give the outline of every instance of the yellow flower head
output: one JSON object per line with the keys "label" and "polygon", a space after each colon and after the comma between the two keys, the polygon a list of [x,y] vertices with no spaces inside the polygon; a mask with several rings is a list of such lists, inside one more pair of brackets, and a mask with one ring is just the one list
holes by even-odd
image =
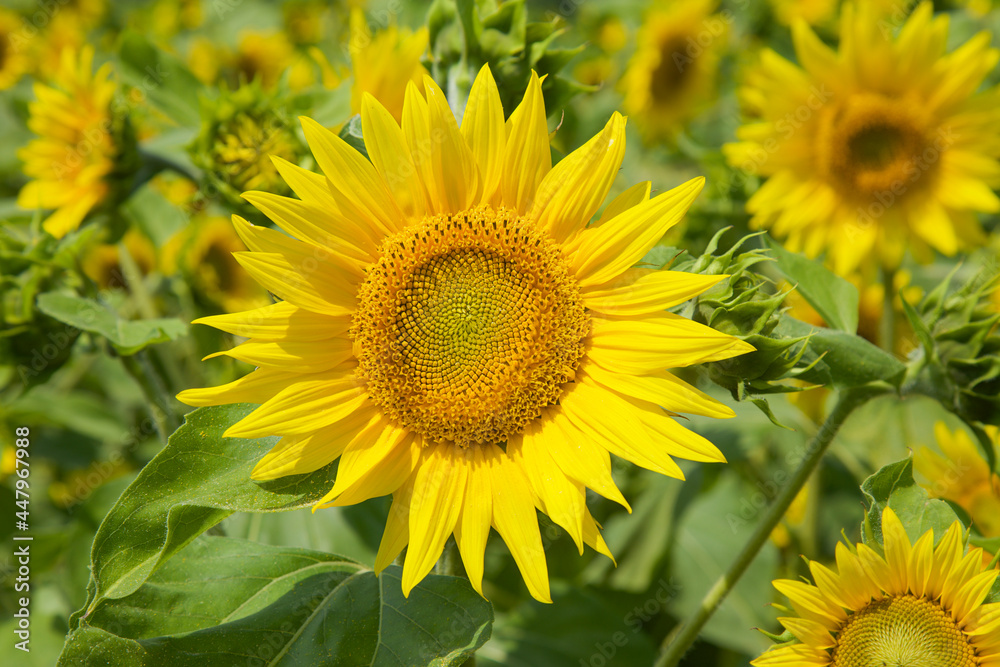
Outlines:
{"label": "yellow flower head", "polygon": [[21,18],[15,13],[0,7],[0,91],[10,88],[18,82],[23,74],[28,69],[29,61],[26,52],[26,39],[18,39],[17,35],[23,28]]}
{"label": "yellow flower head", "polygon": [[887,507],[882,514],[884,557],[862,543],[853,550],[841,542],[836,547],[837,573],[815,561],[808,563],[816,585],[790,580],[776,580],[774,586],[789,598],[797,616],[778,619],[798,642],[768,651],[751,663],[756,667],[870,667],[886,665],[902,665],[936,667],[993,667],[1000,664],[1000,603],[983,604],[999,571],[984,569],[981,549],[973,549],[963,555],[962,524],[954,522],[935,548],[933,531],[926,532],[912,545],[896,514]]}
{"label": "yellow flower head", "polygon": [[734,167],[770,177],[746,204],[756,227],[770,227],[791,249],[815,256],[825,250],[835,271],[845,276],[872,257],[891,268],[899,264],[908,246],[919,260],[930,259],[932,248],[949,255],[981,238],[975,211],[1000,211],[1000,201],[990,188],[1000,185],[1000,86],[976,93],[985,76],[996,66],[1000,52],[990,47],[990,35],[981,33],[946,55],[948,16],[933,17],[931,3],[920,4],[894,39],[889,36],[892,23],[879,19],[875,6],[863,3],[843,7],[840,51],[830,50],[801,20],[793,28],[798,67],[770,50],[763,51],[759,67],[749,73],[740,94],[753,121],[737,130],[741,142],[723,147]]}
{"label": "yellow flower head", "polygon": [[351,103],[352,113],[360,113],[365,93],[372,94],[390,113],[398,123],[403,114],[404,92],[411,81],[421,89],[423,78],[427,73],[420,61],[427,49],[428,31],[425,26],[415,32],[392,25],[373,32],[366,23],[363,12],[355,7],[350,15],[351,35],[349,45],[351,67],[354,79],[351,91]]}
{"label": "yellow flower head", "polygon": [[27,209],[56,209],[44,222],[44,229],[58,239],[77,228],[92,208],[105,199],[111,189],[105,178],[114,168],[117,151],[112,126],[111,101],[117,86],[110,78],[111,65],[107,62],[94,73],[92,69],[93,49],[86,46],[79,54],[64,50],[61,66],[52,86],[36,83],[34,90],[37,99],[29,105],[28,127],[40,137],[18,151],[18,156],[24,163],[24,173],[33,179],[22,188],[17,199],[18,206]]}
{"label": "yellow flower head", "polygon": [[198,215],[194,217],[185,229],[169,241],[163,250],[162,261],[165,273],[179,272],[186,276],[197,294],[228,312],[265,306],[270,300],[265,292],[239,265],[234,257],[234,253],[245,251],[246,247],[236,234],[230,221],[226,217]]}
{"label": "yellow flower head", "polygon": [[[102,289],[128,287],[121,264],[120,250],[117,244],[100,244],[91,248],[82,258],[81,267],[86,275]],[[142,275],[148,275],[156,266],[156,251],[150,240],[136,229],[129,229],[121,239]]]}
{"label": "yellow flower head", "polygon": [[209,85],[215,84],[221,76],[232,88],[257,81],[264,90],[274,90],[282,76],[288,71],[288,85],[291,90],[299,90],[316,82],[318,68],[311,58],[296,50],[286,34],[280,31],[246,31],[241,34],[235,50],[202,37],[193,41],[187,58],[192,71],[201,81]]}
{"label": "yellow flower head", "polygon": [[[914,454],[914,468],[929,482],[924,485],[932,496],[948,500],[963,508],[970,516],[976,529],[986,537],[1000,537],[1000,476],[992,472],[980,449],[964,430],[950,431],[942,421],[935,424],[935,435],[943,456],[924,446]],[[990,428],[995,454],[1000,457],[1000,441],[995,428]]]}
{"label": "yellow flower head", "polygon": [[723,461],[715,446],[674,421],[674,412],[729,418],[733,412],[665,370],[735,356],[754,349],[740,340],[665,311],[721,281],[722,277],[632,268],[681,217],[705,183],[701,177],[649,200],[649,182],[631,188],[608,205],[598,223],[587,226],[608,193],[625,153],[625,119],[616,112],[598,135],[553,167],[540,81],[533,73],[523,100],[506,123],[495,81],[485,66],[473,84],[461,127],[436,82],[425,76],[426,97],[410,82],[399,126],[384,106],[367,94],[360,111],[369,160],[308,117],[301,120],[321,175],[276,158],[275,165],[301,199],[251,191],[243,196],[291,236],[233,218],[250,252],[237,254],[238,262],[282,302],[255,311],[198,320],[251,340],[223,353],[260,367],[248,376],[222,387],[184,391],[179,398],[192,406],[254,401],[263,404],[225,432],[232,437],[283,436],[251,473],[257,481],[310,472],[340,458],[335,485],[316,507],[351,504],[392,493],[393,504],[375,566],[381,572],[407,545],[402,588],[407,593],[429,572],[453,533],[473,587],[481,591],[484,550],[491,525],[508,544],[533,596],[549,601],[549,586],[536,509],[545,512],[573,538],[581,552],[584,544],[609,554],[585,503],[586,487],[629,507],[611,477],[610,452],[662,474],[682,477],[670,455],[701,461]]}
{"label": "yellow flower head", "polygon": [[778,21],[784,25],[791,25],[800,20],[804,21],[810,25],[815,26],[825,25],[835,17],[838,4],[838,0],[768,0],[773,12]]}
{"label": "yellow flower head", "polygon": [[628,65],[622,81],[624,89],[624,107],[629,116],[634,117],[641,132],[653,139],[669,138],[677,133],[715,93],[718,61],[726,46],[728,35],[728,21],[720,14],[712,14],[718,0],[674,1],[661,3],[647,15],[637,35],[637,49]]}

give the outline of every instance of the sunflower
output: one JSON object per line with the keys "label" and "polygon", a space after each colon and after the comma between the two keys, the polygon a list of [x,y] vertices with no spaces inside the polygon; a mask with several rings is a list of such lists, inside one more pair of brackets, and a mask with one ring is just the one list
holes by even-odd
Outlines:
{"label": "sunflower", "polygon": [[586,488],[629,507],[611,477],[610,452],[649,469],[680,478],[682,473],[669,455],[700,461],[724,461],[715,446],[675,422],[675,412],[730,418],[732,411],[664,370],[738,355],[754,349],[745,342],[664,311],[707,289],[724,277],[630,268],[680,219],[704,184],[702,177],[648,200],[649,182],[631,188],[608,205],[597,224],[586,227],[609,191],[624,154],[625,119],[616,112],[600,134],[552,168],[540,79],[533,73],[523,100],[505,124],[496,83],[486,66],[475,80],[460,129],[441,90],[428,76],[423,81],[426,99],[411,82],[405,95],[402,128],[373,96],[365,96],[361,116],[369,161],[334,134],[306,117],[302,127],[324,176],[276,159],[276,166],[302,200],[249,191],[244,197],[295,238],[233,218],[250,252],[236,255],[248,272],[284,301],[254,311],[197,320],[251,340],[223,354],[260,366],[253,374],[222,387],[184,391],[178,398],[192,406],[254,401],[262,406],[225,431],[229,437],[283,436],[251,472],[257,481],[314,471],[340,457],[336,483],[314,508],[352,504],[391,493],[394,500],[375,566],[380,572],[409,544],[402,570],[405,594],[429,572],[453,532],[472,585],[481,592],[485,543],[492,525],[506,542],[534,598],[549,602],[549,587],[536,507],[567,531],[582,553],[584,543],[610,556],[584,501]]}
{"label": "sunflower", "polygon": [[[100,289],[119,288],[129,288],[121,264],[121,254],[118,244],[99,244],[89,249],[79,262],[83,271]],[[156,267],[156,251],[151,241],[141,233],[130,228],[121,238],[142,276],[149,275]]]}
{"label": "sunflower", "polygon": [[391,25],[380,30],[372,31],[367,24],[362,9],[354,8],[350,16],[351,36],[349,46],[353,84],[351,90],[351,113],[360,113],[364,94],[370,94],[388,109],[397,122],[401,121],[404,104],[404,91],[411,82],[420,87],[424,77],[427,73],[420,60],[427,50],[429,34],[425,27],[414,32]]}
{"label": "sunflower", "polygon": [[23,74],[28,69],[29,61],[23,50],[23,43],[28,40],[18,37],[18,32],[22,30],[22,24],[19,15],[6,9],[0,8],[0,91],[10,88],[18,82]]}
{"label": "sunflower", "polygon": [[165,273],[172,274],[179,272],[185,276],[198,296],[228,311],[266,306],[270,301],[266,293],[239,265],[234,258],[234,253],[247,250],[227,218],[219,216],[196,215],[184,230],[177,234],[164,246],[161,257]]}
{"label": "sunflower", "polygon": [[990,188],[1000,185],[1000,86],[976,92],[1000,56],[985,32],[946,55],[948,17],[933,17],[931,3],[923,3],[914,11],[894,40],[886,36],[876,7],[863,3],[844,7],[840,22],[840,52],[831,51],[802,21],[795,23],[793,33],[799,67],[767,49],[740,92],[745,108],[754,120],[737,130],[740,142],[723,147],[731,165],[769,178],[746,204],[754,225],[769,228],[793,250],[816,256],[826,249],[828,262],[844,276],[872,258],[891,270],[899,265],[908,246],[919,261],[929,260],[933,248],[949,256],[982,240],[975,212],[1000,212],[1000,200]]}
{"label": "sunflower", "polygon": [[63,52],[61,65],[52,86],[36,83],[34,90],[37,100],[29,104],[28,128],[40,136],[18,151],[18,156],[24,163],[24,173],[32,178],[19,192],[16,205],[26,209],[56,209],[44,222],[44,229],[58,239],[79,226],[86,215],[109,194],[110,188],[105,177],[112,171],[117,150],[112,132],[110,104],[117,86],[110,78],[110,62],[101,66],[95,74],[92,70],[93,48],[86,47],[77,53],[68,50]]}
{"label": "sunflower", "polygon": [[769,0],[769,4],[774,15],[778,22],[786,26],[794,24],[797,20],[802,20],[813,26],[824,26],[833,20],[837,12],[838,0]]}
{"label": "sunflower", "polygon": [[866,667],[901,665],[936,667],[995,667],[1000,664],[1000,603],[983,604],[999,571],[984,569],[981,549],[976,548],[963,555],[963,529],[958,520],[951,525],[935,548],[933,531],[927,531],[912,545],[901,522],[889,507],[881,513],[885,557],[862,543],[853,550],[841,542],[836,547],[837,573],[816,562],[808,563],[816,585],[790,580],[776,580],[773,585],[790,600],[798,616],[778,619],[798,641],[769,651],[750,663],[756,667],[809,667],[813,666]]}
{"label": "sunflower", "polygon": [[637,119],[640,130],[652,140],[673,137],[701,108],[715,94],[718,63],[727,43],[728,23],[720,14],[712,14],[717,0],[696,0],[685,2],[675,0],[661,4],[647,15],[637,35],[637,48],[628,65],[622,80],[624,91],[623,104],[627,113]]}
{"label": "sunflower", "polygon": [[[1000,537],[1000,476],[993,472],[978,447],[964,430],[951,431],[943,422],[936,422],[935,427],[935,437],[944,456],[924,446],[914,454],[914,468],[929,482],[925,485],[930,495],[951,501],[967,512],[977,530],[986,537]],[[995,427],[988,428],[996,456],[1000,456],[1000,444]]]}

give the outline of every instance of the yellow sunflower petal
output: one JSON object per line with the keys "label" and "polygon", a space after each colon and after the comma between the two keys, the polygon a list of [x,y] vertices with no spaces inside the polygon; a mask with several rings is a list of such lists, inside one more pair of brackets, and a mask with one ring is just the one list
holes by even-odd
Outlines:
{"label": "yellow sunflower petal", "polygon": [[558,466],[551,454],[541,443],[536,431],[508,441],[507,454],[524,470],[535,493],[541,500],[544,506],[543,511],[558,525],[564,528],[577,545],[579,552],[583,554],[583,523],[586,510],[585,495],[586,491],[582,484],[569,478]]}
{"label": "yellow sunflower petal", "polygon": [[[403,566],[402,585],[404,596],[408,596],[413,587],[428,574],[441,554],[448,538],[452,534],[465,498],[468,470],[467,451],[450,443],[441,443],[427,447],[415,473],[409,520],[409,545]],[[496,511],[496,497],[494,497],[494,514]]]}
{"label": "yellow sunflower petal", "polygon": [[347,506],[357,504],[367,500],[391,494],[403,484],[414,472],[422,447],[422,441],[416,434],[407,433],[382,459],[376,462],[352,484],[342,487],[342,491],[334,497],[332,491],[328,496],[327,502],[320,501],[316,506],[320,508],[327,506]]}
{"label": "yellow sunflower petal", "polygon": [[326,371],[338,366],[352,357],[352,342],[346,337],[315,341],[294,341],[288,340],[265,342],[250,340],[231,349],[217,352],[206,356],[204,360],[224,355],[256,366],[267,367],[300,373],[312,373]]}
{"label": "yellow sunflower petal", "polygon": [[608,283],[581,290],[582,296],[587,307],[606,315],[623,316],[643,315],[665,310],[688,300],[710,288],[729,276],[723,275],[708,276],[683,272],[642,269],[631,269]]}
{"label": "yellow sunflower petal", "polygon": [[484,569],[484,555],[493,515],[493,494],[490,471],[481,447],[473,447],[464,502],[454,533],[457,545],[470,582],[477,592],[482,595],[482,581]]}
{"label": "yellow sunflower petal", "polygon": [[484,65],[480,70],[472,86],[462,121],[461,132],[476,158],[482,182],[482,202],[490,202],[500,185],[506,142],[506,132],[503,112],[496,83],[488,65]]}
{"label": "yellow sunflower petal", "polygon": [[588,364],[583,371],[595,381],[608,388],[625,395],[661,406],[673,412],[720,418],[730,418],[736,416],[732,409],[666,371],[641,376],[609,371],[595,364]]}
{"label": "yellow sunflower petal", "polygon": [[397,452],[410,435],[409,431],[389,423],[379,412],[358,430],[354,437],[346,446],[339,463],[337,475],[333,488],[315,504],[314,510],[339,496],[356,485],[373,471],[392,457],[393,453]]}
{"label": "yellow sunflower petal", "polygon": [[896,514],[887,505],[882,514],[882,529],[885,559],[887,566],[886,574],[889,576],[882,582],[884,590],[888,593],[894,595],[904,594],[907,589],[907,567],[910,559],[911,545],[905,529]]}
{"label": "yellow sunflower petal", "polygon": [[848,609],[857,610],[868,604],[871,599],[881,595],[881,590],[866,573],[858,557],[842,542],[838,542],[835,551],[836,561],[841,583],[840,596]]}
{"label": "yellow sunflower petal", "polygon": [[[585,377],[562,396],[560,404],[565,414],[574,426],[614,454],[644,468],[679,479],[685,479],[678,465],[652,440],[628,402],[613,393],[594,384]],[[593,415],[605,415],[600,419],[595,419]]]}
{"label": "yellow sunflower petal", "polygon": [[388,187],[394,194],[400,208],[407,217],[416,219],[424,215],[426,208],[425,191],[415,166],[402,131],[390,113],[370,94],[365,93],[362,102],[361,115],[365,145],[370,159]]}
{"label": "yellow sunflower petal", "polygon": [[822,624],[811,620],[793,617],[779,617],[778,621],[787,629],[792,632],[799,641],[816,649],[826,649],[834,647],[836,643],[829,630]]}
{"label": "yellow sunflower petal", "polygon": [[637,263],[685,213],[704,186],[705,178],[698,177],[655,198],[626,210],[599,227],[585,229],[566,245],[567,258],[581,288],[600,285],[618,276]]}
{"label": "yellow sunflower petal", "polygon": [[471,149],[461,133],[444,93],[429,76],[425,76],[424,81],[427,102],[429,129],[431,139],[430,157],[439,199],[445,213],[456,213],[466,210],[480,201],[482,189],[477,161]]}
{"label": "yellow sunflower petal", "polygon": [[602,131],[585,144],[571,153],[554,166],[540,183],[528,214],[529,219],[535,219],[538,227],[549,232],[554,239],[563,240],[587,224],[603,202],[608,193],[621,165],[625,149],[625,118],[615,112]]}
{"label": "yellow sunflower petal", "polygon": [[830,654],[826,651],[818,650],[802,644],[796,644],[770,650],[749,663],[755,667],[827,667],[830,663]]}
{"label": "yellow sunflower petal", "polygon": [[534,504],[530,501],[531,493],[527,479],[521,469],[498,447],[489,444],[485,452],[490,473],[493,496],[493,524],[509,548],[531,594],[536,600],[551,603],[546,562]]}
{"label": "yellow sunflower petal", "polygon": [[593,317],[592,323],[591,348],[587,357],[606,370],[638,374],[655,373],[667,368],[680,367],[723,359],[754,351],[753,346],[738,339],[674,314],[665,312],[633,320]]}
{"label": "yellow sunflower petal", "polygon": [[403,217],[394,199],[372,164],[356,150],[335,134],[310,118],[303,116],[300,120],[309,145],[318,164],[325,174],[332,189],[341,194],[357,214],[386,234],[391,234],[399,231]]}
{"label": "yellow sunflower petal", "polygon": [[684,427],[655,404],[624,397],[637,408],[636,414],[648,431],[655,436],[663,439],[667,447],[666,451],[673,456],[693,461],[706,462],[726,462],[725,458],[715,445],[702,436]]}
{"label": "yellow sunflower petal", "polygon": [[848,617],[843,609],[832,603],[815,587],[802,582],[790,580],[777,580],[772,583],[778,590],[789,598],[798,613],[805,618],[815,621],[829,629],[836,629]]}
{"label": "yellow sunflower petal", "polygon": [[278,253],[248,252],[237,252],[233,254],[238,263],[259,283],[282,299],[302,308],[336,317],[353,314],[356,303],[355,290],[338,287],[336,282],[332,284],[324,282],[323,278],[330,277],[325,274],[303,273],[302,266],[291,263],[285,256]]}
{"label": "yellow sunflower petal", "polygon": [[618,215],[648,200],[651,192],[651,181],[644,181],[631,186],[616,197],[606,206],[599,219],[593,226],[596,227],[604,224],[608,221],[613,219]]}
{"label": "yellow sunflower petal", "polygon": [[208,316],[196,319],[192,323],[208,325],[237,336],[266,341],[278,341],[290,338],[299,341],[316,341],[341,335],[347,331],[352,319],[347,316],[334,317],[300,308],[287,302],[278,302],[267,306],[237,313]]}
{"label": "yellow sunflower petal", "polygon": [[255,466],[251,473],[251,478],[258,481],[271,480],[286,476],[308,473],[323,467],[341,455],[348,444],[376,415],[375,405],[368,405],[331,426],[304,435],[283,437]]}
{"label": "yellow sunflower petal", "polygon": [[610,458],[607,451],[603,450],[572,425],[563,413],[557,409],[545,409],[540,423],[536,422],[528,425],[523,436],[538,439],[538,446],[547,450],[566,475],[603,496],[620,504],[631,512],[631,508],[612,479]]}
{"label": "yellow sunflower petal", "polygon": [[262,403],[278,393],[301,375],[287,370],[260,368],[245,376],[227,384],[215,387],[187,389],[177,395],[178,400],[190,406],[211,406],[232,403]]}
{"label": "yellow sunflower petal", "polygon": [[413,485],[415,475],[411,475],[410,479],[394,494],[386,524],[376,557],[374,571],[378,574],[392,563],[409,541],[409,516]]}
{"label": "yellow sunflower petal", "polygon": [[551,158],[546,117],[540,79],[533,71],[522,101],[507,120],[507,138],[504,157],[501,190],[504,204],[522,214],[527,213],[533,203],[538,187],[551,168]]}
{"label": "yellow sunflower petal", "polygon": [[370,232],[360,230],[357,225],[322,205],[280,196],[269,193],[250,191],[241,196],[294,237],[328,249],[341,255],[340,261],[359,276],[363,276],[363,269],[372,259],[376,250],[376,244]]}
{"label": "yellow sunflower petal", "polygon": [[263,404],[249,415],[227,429],[223,437],[233,437],[254,438],[277,434],[286,435],[305,434],[338,421],[362,407],[368,398],[354,377],[354,369],[346,371],[314,374],[316,379],[301,379],[288,386]]}

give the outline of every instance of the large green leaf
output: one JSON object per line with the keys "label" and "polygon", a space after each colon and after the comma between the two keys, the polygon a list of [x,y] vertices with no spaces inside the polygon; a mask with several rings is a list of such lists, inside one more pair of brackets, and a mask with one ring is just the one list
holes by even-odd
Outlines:
{"label": "large green leaf", "polygon": [[859,293],[855,286],[832,272],[817,261],[808,258],[801,254],[788,251],[766,235],[764,239],[777,261],[777,267],[796,287],[805,300],[813,307],[830,327],[852,334],[856,333],[859,313]]}
{"label": "large green leaf", "polygon": [[185,424],[170,437],[167,446],[148,464],[126,490],[98,528],[92,551],[92,584],[85,616],[90,615],[104,600],[121,598],[134,593],[158,567],[191,540],[235,511],[274,512],[306,507],[321,497],[333,485],[331,465],[310,474],[284,478],[262,485],[250,481],[250,472],[254,465],[276,442],[276,438],[255,439],[223,438],[222,433],[232,424],[250,412],[254,406],[239,404],[199,409],[187,415]]}
{"label": "large green leaf", "polygon": [[654,664],[656,647],[643,630],[643,623],[654,614],[664,611],[679,587],[672,577],[660,580],[648,589],[648,597],[612,595],[604,591],[554,583],[552,605],[544,605],[535,601],[524,601],[505,615],[498,615],[493,631],[494,636],[476,656],[476,667],[575,667],[601,664],[607,667],[628,667]]}
{"label": "large green leaf", "polygon": [[199,95],[205,93],[205,88],[181,60],[159,49],[139,33],[129,31],[123,35],[119,51],[120,69],[124,80],[147,96],[152,104],[181,126],[197,127],[200,121],[200,106]]}
{"label": "large green leaf", "polygon": [[854,387],[877,381],[896,383],[902,380],[906,366],[892,355],[859,336],[836,330],[813,326],[784,315],[774,331],[775,335],[789,337],[809,336],[808,345],[802,360],[804,364],[815,364],[807,371],[797,375],[801,379],[818,384],[830,384],[839,389]]}
{"label": "large green leaf", "polygon": [[467,580],[448,576],[429,576],[406,598],[402,596],[399,567],[389,567],[380,577],[358,563],[318,551],[270,546],[229,538],[209,537],[196,540],[157,572],[131,596],[105,603],[67,638],[60,665],[94,664],[98,655],[104,664],[126,667],[265,665],[364,665],[394,667],[398,665],[459,665],[491,636],[492,606],[472,589]]}
{"label": "large green leaf", "polygon": [[143,320],[125,320],[93,300],[73,295],[55,292],[48,292],[38,296],[37,305],[40,311],[75,328],[105,337],[121,355],[131,355],[152,344],[160,343],[178,338],[187,332],[187,326],[181,320],[174,318],[163,318]]}
{"label": "large green leaf", "polygon": [[946,501],[930,498],[925,490],[915,483],[912,473],[912,457],[885,466],[864,481],[861,486],[866,508],[866,515],[862,524],[862,535],[864,542],[880,549],[883,541],[881,525],[882,512],[886,506],[891,507],[903,524],[912,543],[928,530],[933,529],[936,542],[940,539],[951,524],[959,518]]}

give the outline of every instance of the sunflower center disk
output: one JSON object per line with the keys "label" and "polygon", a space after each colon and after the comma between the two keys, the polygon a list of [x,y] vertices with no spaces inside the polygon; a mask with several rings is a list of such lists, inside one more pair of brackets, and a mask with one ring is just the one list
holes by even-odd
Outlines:
{"label": "sunflower center disk", "polygon": [[655,102],[662,103],[673,102],[689,79],[688,75],[693,66],[692,57],[688,55],[689,45],[683,37],[677,36],[665,42],[660,49],[660,60],[658,65],[651,75],[650,90]]}
{"label": "sunflower center disk", "polygon": [[928,137],[925,128],[927,124],[919,109],[905,107],[897,100],[889,100],[880,96],[868,95],[853,99],[846,105],[833,110],[821,123],[821,162],[833,181],[846,196],[868,200],[878,198],[894,200],[933,178],[938,169],[940,151]]}
{"label": "sunflower center disk", "polygon": [[938,605],[925,599],[907,595],[901,597],[887,598],[873,602],[849,618],[838,635],[837,644],[833,651],[831,666],[836,667],[975,667],[978,663],[973,649],[953,619]]}
{"label": "sunflower center disk", "polygon": [[452,441],[462,445],[503,442],[541,414],[541,409],[557,401],[566,382],[572,380],[582,355],[590,324],[577,289],[554,243],[511,212],[483,207],[459,215],[432,217],[383,242],[380,256],[359,292],[359,307],[351,330],[359,362],[358,375],[367,385],[368,394],[390,418],[434,441]]}

